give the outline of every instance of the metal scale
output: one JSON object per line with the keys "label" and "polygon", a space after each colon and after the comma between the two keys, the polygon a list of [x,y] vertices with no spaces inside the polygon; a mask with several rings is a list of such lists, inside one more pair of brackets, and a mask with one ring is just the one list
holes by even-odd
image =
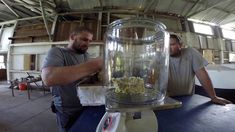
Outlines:
{"label": "metal scale", "polygon": [[165,31],[166,27],[160,22],[144,18],[129,18],[127,19],[122,19],[115,21],[109,25],[106,34],[106,39],[104,55],[105,61],[105,75],[104,79],[106,88],[107,88],[105,98],[106,112],[96,129],[97,132],[158,132],[158,124],[156,116],[153,111],[154,110],[174,108],[179,107],[182,103],[165,96],[168,78],[169,54],[169,33]]}

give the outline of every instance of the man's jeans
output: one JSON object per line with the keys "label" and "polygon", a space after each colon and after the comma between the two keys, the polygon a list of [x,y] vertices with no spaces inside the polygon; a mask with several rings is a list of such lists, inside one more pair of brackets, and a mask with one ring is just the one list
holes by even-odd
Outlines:
{"label": "man's jeans", "polygon": [[67,113],[63,113],[57,110],[56,113],[57,119],[56,117],[57,121],[57,124],[59,128],[59,131],[62,132],[68,132],[68,131],[70,128],[74,123],[77,119],[81,113],[82,111],[75,114],[77,115],[68,115]]}

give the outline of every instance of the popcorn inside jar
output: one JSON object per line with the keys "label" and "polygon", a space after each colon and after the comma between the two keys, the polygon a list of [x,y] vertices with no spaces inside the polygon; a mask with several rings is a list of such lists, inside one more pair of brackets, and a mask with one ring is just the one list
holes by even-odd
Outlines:
{"label": "popcorn inside jar", "polygon": [[117,93],[130,94],[143,94],[145,93],[144,80],[142,78],[138,77],[124,77],[120,78],[113,78],[112,80],[115,88],[115,92]]}

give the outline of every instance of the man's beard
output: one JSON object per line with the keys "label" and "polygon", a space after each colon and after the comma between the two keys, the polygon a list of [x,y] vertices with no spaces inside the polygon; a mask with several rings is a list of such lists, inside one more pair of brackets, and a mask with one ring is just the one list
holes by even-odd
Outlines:
{"label": "man's beard", "polygon": [[73,45],[73,49],[77,52],[75,53],[81,54],[85,54],[87,50],[88,49],[82,49],[79,47],[75,47],[75,45]]}
{"label": "man's beard", "polygon": [[79,48],[80,49],[76,49],[76,52],[79,54],[85,54],[87,50],[83,50]]}
{"label": "man's beard", "polygon": [[174,54],[170,53],[170,57],[179,57],[181,54],[181,50],[175,53]]}

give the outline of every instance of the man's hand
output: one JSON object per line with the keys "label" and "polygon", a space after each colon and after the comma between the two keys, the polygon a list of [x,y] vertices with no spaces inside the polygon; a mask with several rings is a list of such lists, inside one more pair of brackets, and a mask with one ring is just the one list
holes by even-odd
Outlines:
{"label": "man's hand", "polygon": [[100,57],[92,59],[91,59],[83,63],[75,65],[70,66],[58,67],[46,67],[42,69],[42,78],[46,86],[61,85],[66,85],[70,83],[74,82],[90,75],[93,75],[102,69],[103,65],[103,59]]}
{"label": "man's hand", "polygon": [[100,57],[96,57],[98,58],[93,58],[89,59],[89,62],[92,62],[91,66],[92,65],[96,67],[98,71],[97,72],[101,70],[102,70],[103,66],[103,59]]}
{"label": "man's hand", "polygon": [[215,97],[212,98],[211,101],[216,104],[221,105],[231,104],[232,102],[223,98],[215,96]]}
{"label": "man's hand", "polygon": [[223,105],[229,104],[232,103],[232,102],[223,98],[219,97],[217,97],[214,89],[210,78],[207,72],[204,67],[195,72],[196,75],[203,87],[207,93],[210,98],[211,96],[211,101],[216,104]]}

